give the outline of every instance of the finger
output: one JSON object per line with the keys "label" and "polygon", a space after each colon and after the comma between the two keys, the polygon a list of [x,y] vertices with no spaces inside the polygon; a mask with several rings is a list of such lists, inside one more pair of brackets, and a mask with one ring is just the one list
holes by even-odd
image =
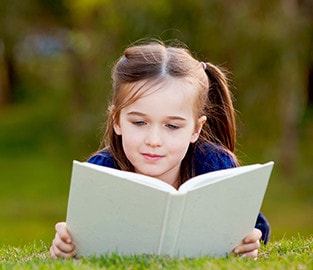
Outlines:
{"label": "finger", "polygon": [[245,238],[243,242],[246,243],[252,243],[257,241],[261,239],[262,235],[262,234],[261,230],[254,228],[252,232],[248,235]]}
{"label": "finger", "polygon": [[63,241],[58,233],[56,233],[55,238],[52,245],[56,247],[58,249],[63,252],[68,253],[72,252],[75,248],[74,244],[70,243],[67,243]]}
{"label": "finger", "polygon": [[68,244],[72,242],[72,240],[70,235],[66,227],[66,223],[64,222],[60,222],[55,225],[55,229],[57,232],[57,233],[62,240],[64,242],[68,243]]}
{"label": "finger", "polygon": [[68,259],[66,258],[71,258],[76,256],[76,251],[74,250],[70,252],[64,252],[57,247],[56,245],[52,244],[52,246],[50,248],[50,256],[52,259],[63,258]]}
{"label": "finger", "polygon": [[249,252],[248,252],[241,255],[240,257],[243,258],[254,258],[256,260],[258,256],[258,250],[254,250]]}
{"label": "finger", "polygon": [[246,244],[242,244],[238,246],[234,249],[234,253],[237,254],[242,254],[252,252],[256,250],[257,252],[260,246],[260,243],[258,239],[256,242]]}
{"label": "finger", "polygon": [[53,259],[63,258],[64,259],[69,259],[75,257],[76,253],[64,253],[57,250],[55,252],[54,250],[51,246],[50,255],[50,257]]}
{"label": "finger", "polygon": [[50,248],[50,256],[52,259],[56,259],[57,257],[54,251],[54,249],[53,244]]}

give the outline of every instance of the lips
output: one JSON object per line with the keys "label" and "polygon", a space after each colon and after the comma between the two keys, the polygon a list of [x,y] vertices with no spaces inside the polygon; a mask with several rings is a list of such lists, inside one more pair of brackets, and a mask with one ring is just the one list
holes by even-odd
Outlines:
{"label": "lips", "polygon": [[148,153],[142,153],[142,155],[145,159],[145,160],[154,162],[158,161],[164,157],[163,155],[160,155]]}

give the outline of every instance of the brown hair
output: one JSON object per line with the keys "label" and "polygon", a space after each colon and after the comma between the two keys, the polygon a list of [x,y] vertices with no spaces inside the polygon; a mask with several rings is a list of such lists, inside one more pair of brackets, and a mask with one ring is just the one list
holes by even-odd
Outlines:
{"label": "brown hair", "polygon": [[192,56],[188,49],[180,47],[166,47],[161,41],[148,44],[132,46],[126,49],[123,56],[116,63],[112,71],[113,86],[112,89],[112,97],[106,129],[100,148],[108,147],[119,169],[130,171],[134,171],[134,168],[125,155],[122,144],[121,137],[114,132],[114,122],[118,120],[122,109],[131,104],[144,95],[149,94],[141,89],[147,83],[158,85],[170,77],[181,78],[193,84],[197,93],[193,106],[195,118],[206,115],[207,121],[204,125],[197,143],[191,144],[182,162],[181,167],[180,178],[181,184],[194,175],[192,163],[194,149],[196,145],[201,147],[201,143],[208,142],[219,144],[227,151],[233,154],[235,145],[236,132],[235,115],[230,92],[228,86],[226,77],[222,71],[217,67],[210,63],[201,63]]}

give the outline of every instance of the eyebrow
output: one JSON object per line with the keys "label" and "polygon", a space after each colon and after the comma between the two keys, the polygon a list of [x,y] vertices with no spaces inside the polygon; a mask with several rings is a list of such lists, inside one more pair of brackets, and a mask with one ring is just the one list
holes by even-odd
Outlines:
{"label": "eyebrow", "polygon": [[[127,115],[132,116],[136,116],[147,117],[148,115],[141,112],[133,111],[129,112],[128,111]],[[183,117],[179,116],[167,116],[166,118],[170,120],[174,120],[187,121],[187,119]]]}

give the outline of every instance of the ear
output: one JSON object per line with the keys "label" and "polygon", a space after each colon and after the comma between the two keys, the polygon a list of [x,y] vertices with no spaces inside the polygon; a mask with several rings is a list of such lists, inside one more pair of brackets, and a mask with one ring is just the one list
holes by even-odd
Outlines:
{"label": "ear", "polygon": [[198,140],[198,139],[203,126],[206,121],[207,117],[204,115],[199,118],[198,119],[196,123],[195,130],[191,137],[191,141],[189,142],[194,143]]}
{"label": "ear", "polygon": [[117,135],[121,135],[122,134],[120,125],[114,121],[113,127],[115,132]]}
{"label": "ear", "polygon": [[118,135],[121,135],[121,129],[118,119],[116,119],[116,115],[114,110],[115,106],[113,105],[112,104],[109,108],[110,117],[112,118],[114,132]]}

